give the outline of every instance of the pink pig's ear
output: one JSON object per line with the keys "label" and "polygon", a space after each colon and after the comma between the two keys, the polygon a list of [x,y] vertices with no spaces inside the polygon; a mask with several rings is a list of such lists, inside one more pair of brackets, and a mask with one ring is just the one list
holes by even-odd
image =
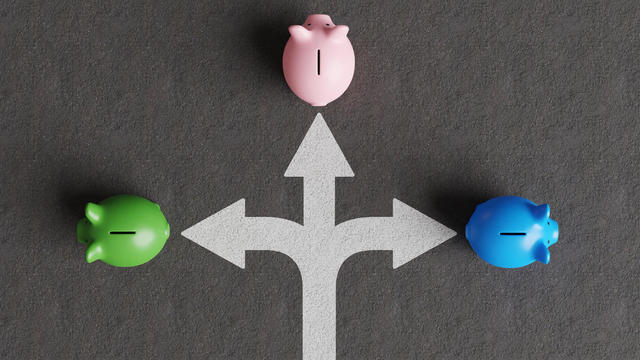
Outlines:
{"label": "pink pig's ear", "polygon": [[288,29],[291,36],[293,38],[297,40],[307,40],[311,38],[311,35],[309,30],[300,25],[290,25]]}
{"label": "pink pig's ear", "polygon": [[329,37],[333,40],[341,40],[345,38],[349,30],[348,26],[344,25],[338,25],[333,28],[329,30]]}

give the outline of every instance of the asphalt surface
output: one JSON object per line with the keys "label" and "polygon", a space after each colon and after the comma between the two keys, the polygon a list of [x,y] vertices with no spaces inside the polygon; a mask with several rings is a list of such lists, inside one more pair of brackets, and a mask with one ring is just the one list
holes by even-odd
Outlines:
{"label": "asphalt surface", "polygon": [[[390,252],[370,252],[353,256],[343,265],[338,280],[337,359],[640,359],[639,211],[640,195],[640,3],[633,1],[513,1],[479,2],[433,1],[384,2],[124,1],[0,1],[0,359],[302,359],[301,282],[296,263],[279,253],[249,252],[245,271],[180,236],[182,230],[244,197],[248,215],[281,217],[302,222],[302,180],[282,176],[317,112],[321,112],[355,173],[355,177],[337,180],[336,222],[366,216],[390,216],[395,197],[457,231],[460,235],[394,271]],[[84,261],[85,246],[75,240],[75,227],[86,203],[122,193],[137,194],[159,202],[173,230],[164,250],[150,264],[124,269]],[[477,257],[464,239],[464,226],[476,204],[498,195],[519,195],[549,206],[560,227],[560,239],[551,249],[551,262],[513,270],[494,268]],[[281,54],[288,37],[287,25],[302,23],[309,13],[329,13],[336,24],[347,24],[356,56],[356,72],[351,86],[341,98],[321,109],[303,103],[288,89],[281,71]]]}

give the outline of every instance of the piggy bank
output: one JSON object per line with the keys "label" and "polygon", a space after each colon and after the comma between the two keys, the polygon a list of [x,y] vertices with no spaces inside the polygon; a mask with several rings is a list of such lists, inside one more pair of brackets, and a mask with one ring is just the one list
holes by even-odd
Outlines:
{"label": "piggy bank", "polygon": [[550,260],[549,247],[558,241],[558,223],[550,218],[550,207],[546,204],[539,205],[520,197],[506,196],[492,199],[477,206],[466,227],[466,236],[471,246],[478,256],[487,262],[495,266],[505,268],[513,268],[525,266],[535,261],[548,264]]}
{"label": "piggy bank", "polygon": [[79,241],[87,245],[86,259],[89,264],[99,259],[108,264],[119,267],[128,267],[140,265],[149,261],[161,251],[170,233],[170,228],[158,204],[141,197],[130,195],[118,195],[106,199],[98,204],[88,203],[85,209],[85,218],[81,219],[77,226],[77,236]]}
{"label": "piggy bank", "polygon": [[290,38],[286,44],[283,56],[283,69],[286,82],[294,93],[303,100],[314,106],[323,106],[336,99],[343,94],[350,84],[354,74],[355,60],[353,48],[347,36],[349,28],[344,25],[335,25],[328,15],[315,14],[309,16],[303,25],[293,25],[289,27]]}

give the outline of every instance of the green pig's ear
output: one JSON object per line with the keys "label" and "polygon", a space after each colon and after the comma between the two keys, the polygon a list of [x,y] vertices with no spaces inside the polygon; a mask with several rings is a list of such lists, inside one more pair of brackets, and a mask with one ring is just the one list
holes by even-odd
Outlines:
{"label": "green pig's ear", "polygon": [[91,263],[97,260],[102,260],[103,258],[104,252],[103,254],[103,249],[100,243],[94,242],[88,247],[88,248],[86,252],[86,259],[87,263]]}
{"label": "green pig's ear", "polygon": [[89,202],[86,206],[85,210],[85,214],[88,220],[92,223],[99,223],[103,215],[103,209],[101,206],[94,203]]}

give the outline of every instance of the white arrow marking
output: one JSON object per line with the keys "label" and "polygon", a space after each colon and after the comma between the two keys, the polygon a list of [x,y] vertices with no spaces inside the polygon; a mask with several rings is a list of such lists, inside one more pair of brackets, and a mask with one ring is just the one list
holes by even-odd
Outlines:
{"label": "white arrow marking", "polygon": [[295,239],[299,238],[302,227],[296,223],[286,219],[267,217],[245,217],[245,200],[242,199],[196,224],[182,232],[183,236],[241,268],[245,269],[245,251],[256,250],[281,252],[285,253],[297,244],[292,243]]}
{"label": "white arrow marking", "polygon": [[246,217],[244,200],[239,201],[184,231],[182,235],[242,268],[245,264],[244,252],[248,250],[267,250],[280,252],[292,257],[301,272],[303,292],[303,358],[310,360],[330,359],[336,357],[336,283],[340,267],[347,258],[358,252],[373,250],[393,250],[393,265],[397,268],[454,236],[455,232],[398,200],[393,200],[393,217],[375,217],[354,219],[335,227],[335,177],[354,177],[353,172],[321,115],[318,114],[285,173],[286,177],[302,177],[304,184],[304,226],[283,219],[260,217]]}
{"label": "white arrow marking", "polygon": [[304,189],[304,226],[334,227],[335,223],[335,177],[354,177],[353,172],[322,116],[318,113],[315,119],[284,174],[285,177],[302,177]]}
{"label": "white arrow marking", "polygon": [[341,238],[346,239],[346,252],[355,253],[372,250],[393,250],[393,268],[396,269],[417,257],[456,235],[454,231],[398,200],[393,199],[393,217],[372,217],[355,219],[342,223],[338,227],[341,233]]}

